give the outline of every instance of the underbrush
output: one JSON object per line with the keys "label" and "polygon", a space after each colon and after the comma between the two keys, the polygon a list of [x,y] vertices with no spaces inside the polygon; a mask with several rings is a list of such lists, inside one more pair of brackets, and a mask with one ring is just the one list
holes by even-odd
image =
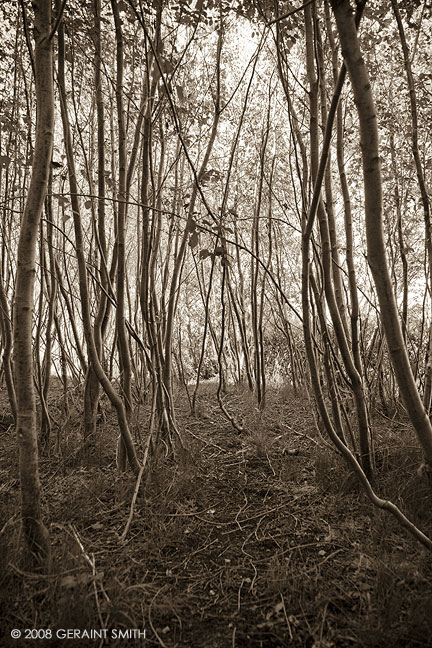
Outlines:
{"label": "underbrush", "polygon": [[[1,646],[25,646],[29,641],[10,639],[11,628],[92,629],[145,629],[147,639],[61,640],[61,646],[128,645],[210,648],[267,648],[287,646],[316,648],[375,647],[424,648],[432,644],[432,555],[405,533],[391,516],[372,507],[337,453],[321,439],[316,430],[312,407],[305,396],[286,391],[270,390],[264,410],[260,410],[247,390],[236,386],[225,395],[226,407],[242,419],[245,432],[239,435],[221,413],[214,399],[214,387],[206,386],[200,391],[198,416],[191,416],[185,398],[177,397],[179,423],[187,448],[175,460],[162,454],[145,470],[133,513],[130,509],[137,482],[130,474],[118,475],[113,459],[117,433],[114,415],[107,409],[99,427],[92,459],[79,453],[80,426],[78,414],[69,421],[60,446],[62,452],[41,458],[44,511],[51,535],[53,568],[48,576],[33,573],[22,560],[18,515],[17,459],[12,430],[3,431],[1,464],[3,500],[0,505]],[[426,533],[432,534],[430,495],[424,476],[417,472],[420,456],[409,429],[395,422],[390,426],[377,424],[377,475],[375,487],[379,495],[393,500]],[[39,640],[40,647],[58,645],[48,640]]]}

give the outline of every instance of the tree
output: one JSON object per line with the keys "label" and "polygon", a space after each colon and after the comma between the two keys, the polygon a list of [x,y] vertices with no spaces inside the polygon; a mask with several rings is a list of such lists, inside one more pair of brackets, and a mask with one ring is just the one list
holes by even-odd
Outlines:
{"label": "tree", "polygon": [[383,227],[382,182],[380,165],[377,120],[368,72],[362,55],[352,10],[349,0],[332,0],[332,6],[338,29],[344,59],[349,75],[359,118],[363,171],[368,262],[374,279],[380,307],[380,315],[386,338],[390,356],[401,394],[423,450],[430,478],[432,481],[432,426],[423,404],[416,386],[403,336],[387,264]]}
{"label": "tree", "polygon": [[21,492],[21,508],[24,537],[29,551],[35,562],[47,568],[50,560],[50,548],[48,532],[42,521],[36,422],[36,405],[33,382],[32,321],[34,303],[35,261],[37,236],[44,200],[46,195],[53,148],[54,124],[54,109],[51,0],[34,0],[34,62],[37,115],[34,151],[31,178],[21,224],[18,251],[14,306],[13,357],[17,411],[16,426],[19,451],[19,465]]}

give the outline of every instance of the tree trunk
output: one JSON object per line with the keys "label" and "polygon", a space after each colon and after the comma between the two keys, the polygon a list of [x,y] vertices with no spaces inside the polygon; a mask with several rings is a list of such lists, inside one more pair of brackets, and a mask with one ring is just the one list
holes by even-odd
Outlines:
{"label": "tree trunk", "polygon": [[365,203],[366,230],[368,259],[376,288],[380,307],[380,314],[392,364],[394,369],[400,392],[424,453],[425,459],[429,472],[432,472],[432,426],[424,408],[415,383],[402,333],[387,263],[383,228],[382,205],[382,183],[378,144],[378,132],[375,107],[368,74],[361,52],[357,33],[349,0],[332,0],[331,3],[338,29],[344,59],[350,78],[359,119],[363,168]]}
{"label": "tree trunk", "polygon": [[[411,58],[399,9],[397,0],[391,0],[393,9],[398,26],[399,35],[403,52],[404,64],[407,76],[409,90],[411,114],[411,133],[412,149],[420,192],[423,209],[425,228],[425,244],[427,256],[430,288],[432,284],[432,231],[430,202],[426,185],[419,148],[418,139],[418,126],[417,103],[414,79],[411,63]],[[423,403],[428,414],[430,409],[432,396],[432,335],[430,330],[429,335],[428,360],[426,365]]]}
{"label": "tree trunk", "polygon": [[60,94],[61,115],[63,124],[63,131],[68,168],[75,237],[75,248],[78,266],[79,286],[83,324],[83,329],[89,357],[89,363],[111,403],[116,410],[118,423],[123,442],[127,450],[128,461],[133,472],[138,475],[141,467],[137,457],[134,443],[130,431],[126,413],[122,399],[118,396],[113,387],[101,364],[95,342],[91,320],[86,261],[84,251],[84,238],[82,228],[80,208],[78,197],[79,193],[75,167],[73,145],[67,108],[65,75],[64,70],[64,55],[65,49],[63,28],[60,24],[58,43],[58,78]]}
{"label": "tree trunk", "polygon": [[[355,403],[358,423],[362,466],[368,479],[372,478],[373,473],[374,461],[371,451],[371,435],[362,378],[355,365],[349,346],[349,341],[346,336],[346,330],[335,294],[333,281],[331,244],[327,217],[322,200],[318,199],[317,210],[321,241],[321,260],[322,264],[324,292],[344,365],[350,380]],[[319,167],[318,142],[318,84],[314,67],[314,55],[311,7],[307,6],[305,10],[305,25],[307,49],[307,70],[310,87],[310,106],[311,110],[310,127],[311,171],[314,187],[317,181]]]}
{"label": "tree trunk", "polygon": [[51,0],[34,0],[35,74],[35,84],[37,107],[37,118],[31,179],[22,219],[18,249],[18,258],[14,304],[14,362],[17,408],[17,421],[16,426],[19,451],[19,467],[21,491],[21,507],[24,537],[33,561],[43,567],[49,567],[50,549],[48,532],[42,521],[36,425],[36,405],[33,382],[32,331],[32,317],[34,304],[35,258],[38,229],[47,187],[53,147],[54,109],[52,45],[50,36],[51,22]]}

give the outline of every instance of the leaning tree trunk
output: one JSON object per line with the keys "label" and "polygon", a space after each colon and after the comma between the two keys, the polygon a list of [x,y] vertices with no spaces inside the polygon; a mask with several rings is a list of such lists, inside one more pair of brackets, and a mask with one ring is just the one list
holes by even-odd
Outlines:
{"label": "leaning tree trunk", "polygon": [[[335,334],[339,347],[344,366],[350,380],[356,409],[359,433],[362,466],[369,480],[373,477],[374,459],[371,450],[371,434],[365,397],[361,375],[357,369],[349,345],[349,340],[346,334],[347,327],[344,316],[345,308],[341,294],[339,304],[335,294],[332,251],[331,240],[328,221],[323,202],[320,198],[318,199],[317,210],[321,243],[321,257],[324,291]],[[319,144],[318,129],[318,82],[315,71],[312,13],[310,5],[305,8],[305,24],[307,55],[307,71],[310,87],[310,138],[311,160],[311,174],[315,187],[319,171],[319,161],[318,148]]]}
{"label": "leaning tree trunk", "polygon": [[34,54],[37,115],[35,142],[31,179],[22,219],[19,242],[14,304],[14,328],[13,333],[15,381],[17,408],[16,428],[19,451],[19,466],[21,493],[21,508],[24,538],[33,561],[45,567],[49,565],[50,547],[48,533],[42,521],[36,425],[36,405],[33,382],[32,333],[32,318],[34,303],[35,261],[37,236],[43,204],[46,194],[53,147],[54,112],[52,44],[50,36],[51,22],[51,0],[33,0],[35,50]]}
{"label": "leaning tree trunk", "polygon": [[[417,102],[414,78],[412,70],[411,57],[397,0],[391,0],[393,9],[397,23],[403,53],[404,63],[408,84],[411,113],[411,144],[420,192],[425,224],[425,244],[427,257],[430,288],[432,287],[432,238],[431,205],[426,184],[419,147],[418,136],[418,121]],[[423,404],[429,415],[432,397],[432,330],[429,331],[428,359],[425,374],[425,379],[423,399]],[[405,281],[404,288],[407,286]]]}
{"label": "leaning tree trunk", "polygon": [[366,231],[368,259],[376,288],[380,309],[380,315],[390,355],[400,392],[424,453],[426,465],[430,476],[432,472],[432,425],[427,415],[416,386],[402,332],[387,263],[383,228],[382,207],[382,183],[378,144],[378,132],[376,114],[369,77],[362,55],[352,11],[349,0],[331,0],[339,34],[343,56],[350,78],[359,119],[363,168],[365,204]]}

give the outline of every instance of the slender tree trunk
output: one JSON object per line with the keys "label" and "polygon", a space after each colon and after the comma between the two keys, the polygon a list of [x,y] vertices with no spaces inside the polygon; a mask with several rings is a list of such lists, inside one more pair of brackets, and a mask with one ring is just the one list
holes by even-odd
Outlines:
{"label": "slender tree trunk", "polygon": [[[134,443],[130,431],[124,405],[122,400],[115,391],[101,364],[95,342],[91,322],[89,295],[87,279],[87,270],[84,249],[84,238],[82,229],[80,209],[78,196],[79,192],[77,182],[70,126],[67,107],[67,101],[64,68],[64,35],[63,26],[60,24],[58,42],[58,75],[60,94],[61,112],[66,153],[68,166],[74,227],[79,278],[79,285],[83,323],[83,329],[89,356],[89,362],[111,403],[116,410],[119,428],[126,451],[131,470],[137,475],[141,467],[137,457]],[[60,0],[56,0],[58,6]]]}
{"label": "slender tree trunk", "polygon": [[260,237],[259,224],[261,216],[261,210],[263,198],[263,190],[266,156],[270,126],[271,98],[269,95],[269,103],[261,137],[259,173],[256,201],[253,218],[251,236],[251,250],[255,253],[251,258],[251,283],[250,287],[251,321],[254,345],[253,355],[254,365],[255,389],[259,409],[264,409],[265,401],[265,375],[264,356],[261,343],[262,335],[262,324],[260,315],[262,311],[262,302],[259,301],[259,289],[260,267],[258,261],[260,254]]}
{"label": "slender tree trunk", "polygon": [[46,194],[53,147],[54,114],[52,41],[50,37],[51,23],[51,0],[34,0],[35,74],[35,84],[37,107],[37,118],[31,179],[22,219],[18,249],[18,258],[14,304],[14,328],[13,333],[15,382],[17,405],[17,436],[19,451],[19,465],[21,492],[21,506],[24,537],[34,561],[45,567],[49,566],[50,556],[49,536],[42,520],[36,425],[36,406],[33,382],[32,332],[32,318],[34,303],[35,263],[37,235],[44,201]]}
{"label": "slender tree trunk", "polygon": [[[354,252],[352,218],[351,202],[345,167],[343,137],[343,112],[341,102],[339,102],[336,109],[337,160],[340,182],[344,206],[344,214],[346,257],[346,263],[348,271],[348,276],[349,292],[351,304],[350,319],[351,346],[355,365],[359,374],[363,377],[363,367],[360,353],[359,340],[359,308],[356,273],[354,262]],[[333,80],[336,88],[338,81],[338,56],[330,19],[331,18],[330,9],[326,0],[325,7],[327,30],[332,56]]]}
{"label": "slender tree trunk", "polygon": [[131,367],[125,320],[125,292],[126,270],[126,243],[125,239],[126,229],[126,132],[124,112],[123,89],[123,80],[124,54],[123,35],[117,0],[112,0],[111,4],[114,17],[117,49],[116,58],[116,98],[118,129],[118,167],[119,171],[118,190],[117,235],[117,248],[118,252],[117,269],[117,286],[116,325],[121,374],[121,382],[126,411],[130,417],[132,407],[131,386]]}
{"label": "slender tree trunk", "polygon": [[[405,70],[407,75],[410,101],[411,115],[411,135],[412,149],[420,192],[423,209],[425,228],[425,242],[428,265],[429,287],[431,290],[432,284],[432,230],[430,202],[426,185],[418,144],[418,126],[417,103],[415,88],[414,77],[412,72],[411,59],[409,50],[405,35],[405,31],[399,9],[397,0],[391,0],[398,27],[399,35],[402,46]],[[425,378],[423,402],[427,412],[429,412],[432,396],[432,330],[430,330],[429,336],[428,359],[425,374]]]}
{"label": "slender tree trunk", "polygon": [[[95,345],[100,359],[102,360],[102,327],[107,305],[108,274],[107,263],[107,249],[105,231],[105,145],[104,106],[102,90],[101,70],[102,64],[100,9],[100,0],[93,0],[95,55],[94,59],[95,73],[95,85],[97,124],[97,179],[98,196],[97,213],[97,237],[100,259],[100,277],[101,287],[98,310],[94,323],[94,335]],[[86,443],[92,443],[96,432],[97,410],[99,401],[100,385],[91,364],[86,374],[84,393],[84,436]]]}
{"label": "slender tree trunk", "polygon": [[432,472],[432,427],[416,387],[403,337],[387,263],[383,228],[382,201],[382,182],[380,165],[378,132],[376,114],[369,77],[362,55],[352,11],[349,0],[330,0],[337,24],[344,59],[350,78],[359,119],[364,183],[366,229],[368,260],[376,287],[379,302],[381,318],[392,363],[401,395],[423,450],[428,471]]}
{"label": "slender tree trunk", "polygon": [[3,277],[0,269],[0,327],[3,350],[2,362],[8,397],[12,415],[16,424],[16,396],[13,378],[13,372],[11,359],[13,338],[12,340],[12,327],[10,318],[9,309],[6,293],[3,284]]}
{"label": "slender tree trunk", "polygon": [[48,195],[45,202],[47,221],[47,249],[48,253],[49,267],[45,258],[43,268],[45,276],[46,293],[48,302],[47,311],[47,318],[45,336],[45,348],[42,366],[41,383],[40,387],[41,391],[42,415],[41,424],[41,441],[49,442],[51,431],[51,421],[48,408],[48,398],[51,379],[52,349],[53,327],[57,301],[57,282],[55,272],[53,229],[52,199],[50,194],[52,194],[52,171],[51,169],[48,185]]}
{"label": "slender tree trunk", "polygon": [[[123,93],[124,43],[122,27],[117,0],[111,0],[111,4],[114,18],[116,41],[116,88],[115,86],[118,129],[118,189],[117,230],[116,244],[117,250],[117,260],[116,295],[117,301],[115,314],[116,318],[116,329],[120,368],[120,379],[126,414],[130,422],[132,407],[131,378],[131,364],[125,320],[125,293],[126,271],[126,218],[127,214],[126,199],[126,132]],[[118,465],[120,470],[126,470],[126,448],[120,436],[118,443]]]}
{"label": "slender tree trunk", "polygon": [[390,125],[390,140],[391,166],[394,177],[394,192],[397,220],[397,232],[399,248],[399,252],[402,265],[402,289],[403,293],[402,300],[402,331],[405,342],[407,337],[408,300],[408,262],[405,247],[402,220],[402,212],[401,197],[399,189],[399,180],[397,170],[396,152],[394,138],[394,127],[392,122]]}
{"label": "slender tree trunk", "polygon": [[[331,244],[327,216],[321,199],[319,197],[317,209],[321,241],[321,255],[325,296],[343,361],[350,380],[355,402],[359,431],[359,438],[362,466],[368,479],[372,478],[374,461],[371,452],[371,436],[362,379],[355,365],[346,335],[346,331],[335,295],[333,282]],[[310,123],[311,173],[314,184],[316,184],[319,166],[318,143],[318,124],[317,120],[318,104],[318,84],[315,73],[312,24],[311,19],[312,10],[310,5],[305,8],[305,24],[307,51],[307,68],[310,87],[310,102],[311,112]]]}
{"label": "slender tree trunk", "polygon": [[[329,149],[324,181],[325,189],[325,204],[331,248],[332,263],[331,267],[334,287],[335,298],[346,337],[349,339],[349,335],[346,314],[346,310],[339,252],[339,247],[334,209],[331,167],[331,149]],[[314,12],[314,29],[316,36],[316,47],[318,67],[320,99],[321,117],[321,128],[324,138],[328,115],[326,87],[327,89],[322,41],[320,22]],[[337,109],[340,110],[340,103]]]}

